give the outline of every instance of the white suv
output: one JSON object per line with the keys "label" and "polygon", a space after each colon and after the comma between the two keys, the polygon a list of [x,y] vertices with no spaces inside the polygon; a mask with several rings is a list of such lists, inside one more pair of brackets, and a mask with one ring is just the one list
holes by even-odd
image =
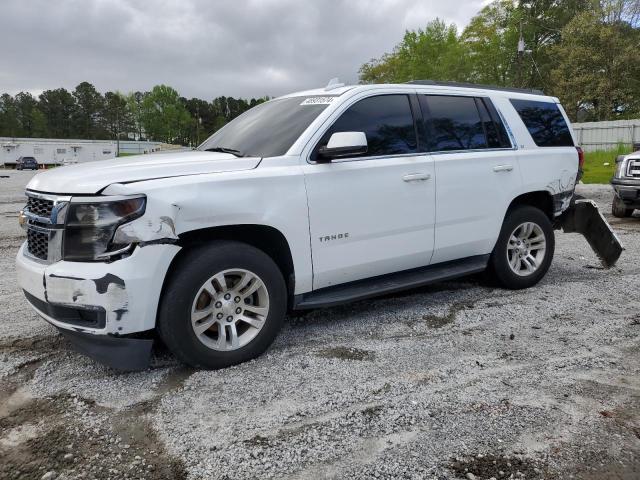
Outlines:
{"label": "white suv", "polygon": [[539,93],[424,81],[397,85],[335,86],[283,96],[253,108],[217,132],[194,151],[110,160],[59,168],[36,175],[27,187],[28,202],[20,218],[29,236],[17,255],[18,281],[33,309],[67,336],[78,349],[111,366],[126,369],[146,366],[155,332],[179,359],[196,367],[219,368],[245,361],[262,353],[274,339],[288,310],[329,306],[486,270],[505,288],[528,288],[544,277],[554,254],[554,227],[585,232],[583,213],[578,219],[573,199],[581,158],[567,118],[557,99]]}

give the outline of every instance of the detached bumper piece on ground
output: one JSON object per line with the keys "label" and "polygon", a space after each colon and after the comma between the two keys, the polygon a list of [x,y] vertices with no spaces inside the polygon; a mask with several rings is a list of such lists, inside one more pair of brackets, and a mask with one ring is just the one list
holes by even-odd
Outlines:
{"label": "detached bumper piece on ground", "polygon": [[593,250],[599,257],[603,265],[608,268],[614,266],[624,249],[619,239],[598,208],[594,201],[586,199],[577,200],[559,219],[559,225],[565,233],[579,233],[583,235]]}

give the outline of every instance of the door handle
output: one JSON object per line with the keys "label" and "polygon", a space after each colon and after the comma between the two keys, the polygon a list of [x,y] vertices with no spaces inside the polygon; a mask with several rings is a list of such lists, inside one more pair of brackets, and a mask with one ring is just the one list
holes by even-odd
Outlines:
{"label": "door handle", "polygon": [[493,167],[493,170],[494,172],[511,171],[513,170],[513,166],[508,164],[504,164],[506,165],[498,165]]}
{"label": "door handle", "polygon": [[427,173],[413,173],[411,174],[407,174],[402,177],[403,181],[407,182],[416,181],[423,181],[427,180],[431,178],[431,174]]}

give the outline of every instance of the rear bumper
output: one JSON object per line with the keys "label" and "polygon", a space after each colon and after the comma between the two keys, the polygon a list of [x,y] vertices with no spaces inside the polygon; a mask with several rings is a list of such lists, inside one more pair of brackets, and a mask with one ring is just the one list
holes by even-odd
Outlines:
{"label": "rear bumper", "polygon": [[611,267],[615,265],[621,254],[624,248],[619,239],[598,208],[594,201],[586,199],[581,199],[575,201],[556,221],[555,228],[561,228],[566,233],[579,233],[583,235],[591,247],[598,256],[605,267]]}

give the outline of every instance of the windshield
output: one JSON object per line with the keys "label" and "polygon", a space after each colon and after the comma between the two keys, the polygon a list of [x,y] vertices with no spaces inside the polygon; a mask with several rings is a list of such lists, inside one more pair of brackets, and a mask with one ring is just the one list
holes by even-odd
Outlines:
{"label": "windshield", "polygon": [[203,151],[209,150],[226,152],[241,156],[270,157],[284,155],[291,146],[311,123],[331,102],[336,97],[325,96],[321,97],[293,97],[273,100],[259,105],[249,110],[229,123],[200,145],[197,149]]}

